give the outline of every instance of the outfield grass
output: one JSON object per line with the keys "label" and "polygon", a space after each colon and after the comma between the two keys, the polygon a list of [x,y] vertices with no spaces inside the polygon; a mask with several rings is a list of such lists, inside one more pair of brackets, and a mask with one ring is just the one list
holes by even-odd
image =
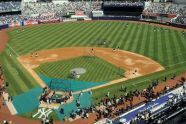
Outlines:
{"label": "outfield grass", "polygon": [[109,42],[105,47],[112,47],[114,48],[118,46],[122,49],[138,53],[144,55],[153,59],[161,63],[162,65],[167,66],[178,63],[179,62],[186,61],[186,57],[183,56],[186,55],[185,49],[186,47],[185,41],[186,43],[186,36],[185,39],[182,35],[182,32],[176,31],[175,30],[163,31],[161,29],[154,31],[154,26],[142,24],[128,23],[128,27],[126,22],[101,22],[87,22],[85,23],[81,22],[67,23],[52,25],[47,25],[34,27],[30,28],[26,28],[22,31],[17,32],[16,30],[10,32],[9,34],[11,38],[9,45],[20,55],[29,53],[38,50],[66,47],[91,46],[96,46],[97,42],[103,39]]}
{"label": "outfield grass", "polygon": [[76,78],[76,80],[84,81],[89,82],[100,82],[113,81],[111,80],[122,78],[124,74],[124,71],[109,63],[101,59],[102,58],[87,56],[81,56],[83,57],[79,57],[71,59],[54,62],[46,63],[42,64],[37,68],[34,70],[39,74],[43,74],[48,77],[57,78],[69,79],[73,79],[73,78],[70,73],[70,70],[76,68],[82,68],[86,70],[86,73],[81,75],[80,78]]}
{"label": "outfield grass", "polygon": [[[14,30],[9,33],[10,38],[9,47],[6,48],[6,52],[8,50],[15,54],[11,56],[18,55],[28,54],[31,52],[39,50],[58,48],[64,47],[93,46],[97,46],[98,42],[103,39],[107,41],[106,45],[101,47],[107,47],[114,48],[119,46],[121,50],[126,50],[144,55],[158,62],[163,65],[167,69],[163,72],[154,74],[151,75],[152,79],[158,78],[159,76],[164,75],[168,73],[177,73],[177,65],[179,65],[179,69],[186,70],[186,51],[185,53],[186,45],[186,37],[182,36],[182,32],[178,31],[172,30],[165,31],[164,28],[158,28],[158,30],[153,26],[142,24],[138,24],[126,22],[110,22],[112,21],[102,22],[98,21],[96,22],[79,22],[67,23],[52,25],[47,25],[32,27],[27,27],[20,31]],[[16,70],[22,70],[22,68],[15,59],[13,63],[8,61],[9,56],[5,51],[2,55],[1,59],[4,65],[6,65],[6,76],[11,83],[14,82],[15,84],[14,89],[10,90],[15,94],[19,93],[19,90],[25,85],[29,85],[24,77],[30,77],[26,72],[24,76],[19,79],[23,81],[17,81],[17,78],[12,77],[11,70],[10,68],[16,66]],[[116,92],[120,86],[120,84],[117,85],[111,86],[106,88],[95,91],[94,99],[95,98],[103,96],[105,92],[109,90]],[[140,82],[144,80],[144,78],[148,79],[148,76],[135,79],[137,81],[130,80],[124,83],[132,88],[134,88],[132,84]],[[140,83],[141,88],[146,87],[147,83]],[[27,90],[26,86],[21,92]],[[34,85],[29,87],[34,87],[35,83]],[[125,25],[128,24],[128,26]]]}

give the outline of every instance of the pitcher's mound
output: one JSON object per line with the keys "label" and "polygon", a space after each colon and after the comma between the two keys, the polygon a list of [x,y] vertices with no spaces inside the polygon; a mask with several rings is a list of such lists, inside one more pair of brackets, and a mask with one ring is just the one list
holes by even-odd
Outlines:
{"label": "pitcher's mound", "polygon": [[80,75],[86,73],[86,69],[82,68],[73,68],[75,69],[71,69],[70,72],[70,73],[74,73],[74,72],[78,75]]}

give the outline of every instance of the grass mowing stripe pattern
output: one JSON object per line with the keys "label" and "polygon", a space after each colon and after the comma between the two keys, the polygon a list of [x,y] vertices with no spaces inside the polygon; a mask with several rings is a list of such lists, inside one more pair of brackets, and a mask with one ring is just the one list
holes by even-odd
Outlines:
{"label": "grass mowing stripe pattern", "polygon": [[[133,22],[117,22],[113,21],[103,22],[97,21],[95,22],[78,22],[47,25],[32,27],[26,27],[18,32],[15,30],[11,31],[9,34],[11,38],[9,44],[15,51],[22,55],[24,54],[28,54],[33,51],[39,50],[59,48],[64,47],[87,46],[97,46],[97,42],[104,39],[110,43],[101,47],[109,47],[114,48],[118,46],[123,50],[127,50],[144,55],[151,58],[155,60],[166,67],[173,69],[177,64],[184,69],[186,69],[185,65],[186,57],[184,57],[186,54],[185,50],[186,48],[186,36],[185,39],[180,31],[175,31],[171,29],[167,32],[162,30],[165,28],[158,28],[150,25],[131,23]],[[28,81],[32,83],[27,85],[25,81],[20,81],[16,89],[20,89],[20,92],[12,91],[14,95],[15,94],[26,91],[29,88],[37,85],[32,81]],[[3,63],[9,62],[8,63],[7,74],[11,72],[10,69],[13,65],[18,63],[10,63],[8,57],[9,55],[4,51],[2,59],[4,59]],[[50,67],[49,71],[56,71],[59,67],[55,65]],[[74,64],[72,62],[71,65],[64,67],[64,69],[67,69]],[[17,65],[17,69],[19,72],[22,68]],[[25,80],[27,79],[21,76],[20,80]],[[22,82],[25,87],[21,90]],[[91,75],[86,79],[91,80]],[[97,74],[98,78],[102,78],[103,77]],[[110,77],[105,75],[103,78],[108,78]],[[110,70],[109,73],[111,73],[115,70]],[[60,76],[57,73],[53,76]],[[5,51],[10,50],[7,47]],[[49,74],[46,70],[44,73]],[[105,72],[104,68],[102,71]],[[79,61],[82,62],[82,60]]]}

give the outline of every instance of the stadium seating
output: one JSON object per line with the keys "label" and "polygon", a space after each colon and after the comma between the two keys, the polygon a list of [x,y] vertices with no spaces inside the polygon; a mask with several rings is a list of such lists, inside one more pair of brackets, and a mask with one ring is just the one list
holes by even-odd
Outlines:
{"label": "stadium seating", "polygon": [[186,15],[186,5],[182,4],[165,3],[158,3],[146,2],[146,3],[145,7],[144,12],[150,14],[156,13],[161,14],[173,14]]}
{"label": "stadium seating", "polygon": [[0,2],[0,13],[5,12],[19,11],[21,11],[21,2],[17,1],[12,1],[8,2]]}
{"label": "stadium seating", "polygon": [[85,12],[86,15],[90,15],[92,10],[100,10],[101,8],[101,3],[103,2],[81,2],[77,1],[79,2],[69,2],[55,3],[29,3],[31,2],[24,3],[22,10],[23,13],[22,14],[27,17],[30,16],[36,16],[45,13],[53,13],[57,16],[61,16],[66,15],[67,12],[71,12],[78,11],[80,10]]}

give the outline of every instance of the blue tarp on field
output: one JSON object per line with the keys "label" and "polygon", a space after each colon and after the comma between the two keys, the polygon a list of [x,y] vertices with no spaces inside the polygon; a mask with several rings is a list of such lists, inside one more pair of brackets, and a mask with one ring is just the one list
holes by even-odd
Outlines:
{"label": "blue tarp on field", "polygon": [[87,82],[74,80],[70,80],[58,78],[53,78],[47,77],[41,74],[39,74],[39,76],[47,85],[50,89],[55,90],[71,91],[73,92],[78,91],[79,91],[90,88],[101,85],[106,83],[108,82]]}
{"label": "blue tarp on field", "polygon": [[32,112],[34,109],[38,108],[39,104],[39,97],[41,94],[43,90],[41,87],[37,87],[35,88],[34,88],[30,90],[29,91],[19,95],[13,97],[13,104],[18,113],[19,114],[23,114],[28,112]]}

